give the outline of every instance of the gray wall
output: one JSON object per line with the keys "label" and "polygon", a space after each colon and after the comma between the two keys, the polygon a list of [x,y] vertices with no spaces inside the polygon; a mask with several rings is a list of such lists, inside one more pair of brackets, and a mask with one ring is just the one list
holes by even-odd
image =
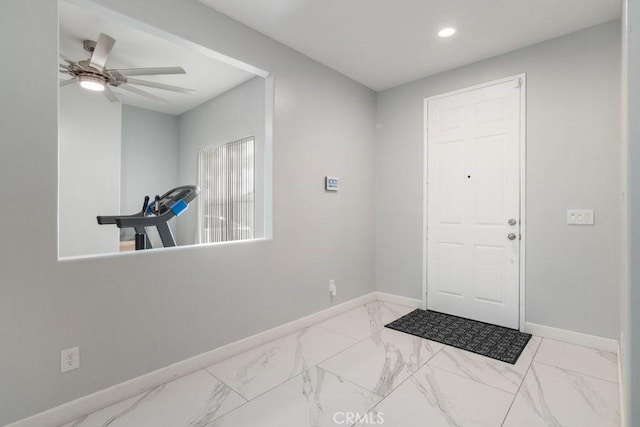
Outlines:
{"label": "gray wall", "polygon": [[[0,256],[0,419],[1,425],[317,311],[374,291],[374,166],[375,92],[233,21],[194,0],[148,0],[99,0],[100,4],[271,72],[275,81],[273,240],[218,246],[198,246],[140,254],[59,262],[57,256],[58,24],[55,0],[4,0],[0,2],[0,39],[4,74],[0,86],[0,128],[2,132],[0,163],[0,193],[9,198],[0,217],[3,243]],[[81,369],[60,375],[60,350],[80,345]],[[341,191],[336,194],[324,193],[323,178],[326,174],[341,177]],[[328,292],[328,280],[334,278],[340,290],[332,302]]]}
{"label": "gray wall", "polygon": [[622,338],[623,382],[625,390],[625,408],[628,426],[640,425],[640,361],[640,119],[640,49],[640,0],[628,0],[628,18],[629,31],[625,28],[627,38],[626,61],[626,110],[628,119],[625,125],[625,134],[627,146],[627,178],[626,182],[628,198],[627,209],[628,232],[627,236],[628,264],[628,277],[624,284],[622,304]]}
{"label": "gray wall", "polygon": [[59,181],[59,257],[66,257],[118,252],[119,234],[115,227],[100,226],[95,219],[97,215],[116,215],[120,210],[120,171],[121,151],[120,147],[121,107],[120,103],[111,103],[100,93],[90,92],[81,88],[76,84],[71,84],[60,89],[59,148],[59,162],[60,166]]}
{"label": "gray wall", "polygon": [[[247,82],[222,94],[203,104],[179,116],[180,139],[179,158],[180,181],[184,184],[197,183],[197,150],[204,147],[233,141],[253,135],[255,139],[255,174],[256,180],[255,191],[256,219],[263,217],[264,187],[263,179],[264,173],[265,111],[265,79],[257,76]],[[179,245],[196,244],[197,229],[197,198],[195,204],[179,218],[179,232],[177,237]],[[256,220],[256,237],[264,236],[263,222]]]}
{"label": "gray wall", "polygon": [[[179,185],[178,174],[178,143],[179,139],[178,120],[176,116],[125,105],[122,106],[122,161],[121,208],[119,212],[123,214],[132,214],[137,212],[141,209],[145,195],[149,195],[152,201],[156,194],[161,195],[167,191]],[[133,239],[134,233],[132,229],[122,229],[121,234],[124,238]],[[175,234],[177,225],[173,220],[169,223]]]}
{"label": "gray wall", "polygon": [[[423,143],[423,98],[520,73],[527,72],[527,168],[526,321],[611,338],[618,338],[618,296],[620,279],[620,247],[621,191],[619,171],[621,165],[620,148],[620,23],[615,21],[381,92],[378,97],[376,152],[376,286],[379,291],[422,299]],[[566,209],[574,207],[595,208],[596,225],[591,227],[567,226]]]}

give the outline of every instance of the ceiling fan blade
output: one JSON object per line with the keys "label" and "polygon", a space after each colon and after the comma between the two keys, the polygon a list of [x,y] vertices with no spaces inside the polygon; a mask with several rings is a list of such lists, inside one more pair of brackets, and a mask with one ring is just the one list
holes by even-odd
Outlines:
{"label": "ceiling fan blade", "polygon": [[111,102],[119,102],[120,100],[116,95],[109,87],[110,86],[106,85],[103,92],[107,99]]}
{"label": "ceiling fan blade", "polygon": [[96,45],[92,54],[91,59],[89,65],[97,69],[102,70],[104,69],[107,59],[116,41],[116,40],[105,34],[101,33],[98,38]]}
{"label": "ceiling fan blade", "polygon": [[72,64],[74,64],[74,61],[71,60],[61,53],[59,53],[59,57],[66,62],[71,65]]}
{"label": "ceiling fan blade", "polygon": [[62,87],[70,84],[75,82],[77,80],[74,78],[66,80],[61,80],[59,86]]}
{"label": "ceiling fan blade", "polygon": [[131,76],[158,75],[167,75],[182,74],[186,74],[186,71],[181,67],[155,67],[153,68],[142,68],[120,69],[112,69],[106,71],[112,72],[116,72],[124,76]]}
{"label": "ceiling fan blade", "polygon": [[181,93],[190,94],[194,93],[195,91],[194,89],[190,89],[159,83],[127,78],[125,83],[149,87],[159,89],[167,90]]}
{"label": "ceiling fan blade", "polygon": [[67,65],[63,64],[59,64],[59,67],[64,69],[68,69],[70,67]]}
{"label": "ceiling fan blade", "polygon": [[117,86],[119,89],[123,89],[141,96],[143,96],[153,100],[165,103],[168,103],[169,101],[165,99],[152,94],[142,90],[135,87],[130,86],[126,84],[119,84],[121,85]]}

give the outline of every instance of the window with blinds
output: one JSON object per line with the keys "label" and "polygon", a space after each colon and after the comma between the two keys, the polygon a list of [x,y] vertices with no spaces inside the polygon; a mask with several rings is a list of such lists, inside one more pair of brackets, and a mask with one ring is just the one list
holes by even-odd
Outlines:
{"label": "window with blinds", "polygon": [[198,151],[198,184],[201,190],[198,200],[198,243],[207,243],[249,239],[254,239],[255,210],[254,201],[254,137],[243,139],[220,145],[205,148]]}

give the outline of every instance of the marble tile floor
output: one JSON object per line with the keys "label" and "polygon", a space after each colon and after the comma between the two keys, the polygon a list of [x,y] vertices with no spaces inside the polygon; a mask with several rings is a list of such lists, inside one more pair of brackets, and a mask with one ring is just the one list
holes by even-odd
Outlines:
{"label": "marble tile floor", "polygon": [[599,427],[620,425],[616,354],[533,336],[516,364],[512,365],[385,328],[385,324],[411,311],[408,307],[375,301],[323,322],[226,360],[68,423],[63,427],[123,426],[140,427],[216,426],[221,427],[280,427],[361,426],[376,425],[385,427],[484,426],[562,426]]}

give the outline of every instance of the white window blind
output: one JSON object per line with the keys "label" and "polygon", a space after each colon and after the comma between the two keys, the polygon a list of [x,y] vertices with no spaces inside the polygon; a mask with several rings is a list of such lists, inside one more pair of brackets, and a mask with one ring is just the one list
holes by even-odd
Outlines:
{"label": "white window blind", "polygon": [[254,137],[250,137],[221,145],[204,148],[198,151],[198,184],[201,190],[198,200],[198,239],[200,243],[206,243],[248,239],[254,238],[255,211],[254,206]]}

